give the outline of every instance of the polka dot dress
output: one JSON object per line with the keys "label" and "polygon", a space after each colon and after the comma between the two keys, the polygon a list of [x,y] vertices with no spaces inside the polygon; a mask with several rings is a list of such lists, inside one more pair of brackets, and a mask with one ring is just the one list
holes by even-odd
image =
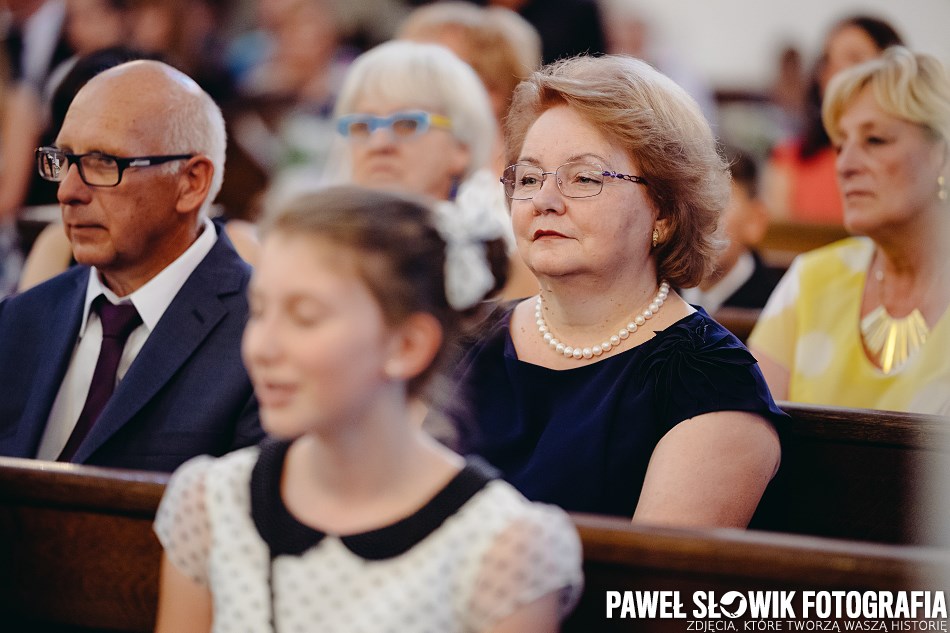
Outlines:
{"label": "polka dot dress", "polygon": [[950,354],[950,309],[932,327],[926,343],[899,369],[886,375],[866,356],[860,332],[861,303],[875,246],[869,238],[857,237],[840,241],[797,257],[771,296],[749,338],[749,345],[764,353],[789,371],[788,400],[814,404],[950,415]]}
{"label": "polka dot dress", "polygon": [[555,507],[529,503],[507,483],[492,479],[485,465],[472,461],[441,491],[414,514],[394,524],[366,533],[343,536],[327,535],[295,521],[279,497],[280,477],[288,443],[269,442],[216,459],[200,457],[187,462],[173,475],[157,515],[155,529],[173,565],[198,582],[212,587],[215,632],[304,631],[363,633],[442,633],[486,630],[523,605],[556,590],[563,618],[577,602],[582,583],[580,543],[568,516]]}

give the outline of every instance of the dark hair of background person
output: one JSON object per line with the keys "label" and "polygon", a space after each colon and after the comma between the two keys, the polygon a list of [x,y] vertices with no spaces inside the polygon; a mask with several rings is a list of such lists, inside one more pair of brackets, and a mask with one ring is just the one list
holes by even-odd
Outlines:
{"label": "dark hair of background person", "polygon": [[[821,114],[822,106],[822,95],[818,77],[824,60],[820,59],[813,70],[807,90],[805,108],[805,120],[802,140],[799,151],[800,158],[808,159],[830,145],[830,140],[824,127]],[[827,33],[832,34],[848,26],[854,26],[864,31],[875,43],[881,51],[891,46],[904,44],[903,39],[891,25],[883,20],[865,15],[856,15],[842,19]]]}
{"label": "dark hair of background person", "polygon": [[56,138],[62,125],[69,107],[79,90],[91,79],[103,71],[127,62],[144,59],[163,61],[160,56],[121,46],[116,46],[99,50],[81,57],[64,77],[52,94],[50,104],[50,123],[47,131],[44,135],[44,145]]}
{"label": "dark hair of background person", "polygon": [[729,169],[733,181],[747,192],[750,198],[755,198],[758,194],[759,169],[757,163],[746,153],[737,149],[728,147],[724,149],[724,153],[729,163]]}
{"label": "dark hair of background person", "polygon": [[[542,62],[547,64],[581,54],[600,55],[607,52],[606,39],[604,35],[600,5],[596,0],[466,0],[481,6],[498,6],[510,9],[519,14],[538,31],[542,42]],[[418,6],[431,3],[435,0],[407,0],[408,6]]]}

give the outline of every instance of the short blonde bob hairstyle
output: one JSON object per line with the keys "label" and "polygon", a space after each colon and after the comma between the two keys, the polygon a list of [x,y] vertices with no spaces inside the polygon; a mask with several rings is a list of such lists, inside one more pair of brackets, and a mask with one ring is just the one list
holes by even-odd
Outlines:
{"label": "short blonde bob hairstyle", "polygon": [[489,163],[496,131],[496,124],[486,89],[472,68],[445,47],[438,45],[401,40],[384,43],[360,55],[349,67],[335,107],[335,117],[354,113],[357,102],[364,98],[422,107],[450,118],[452,135],[467,148],[471,155],[471,162],[462,177],[466,178]]}
{"label": "short blonde bob hairstyle", "polygon": [[865,87],[869,87],[881,109],[888,114],[922,126],[938,141],[950,142],[950,78],[945,67],[933,56],[926,54],[916,54],[901,46],[895,46],[888,49],[879,57],[838,73],[831,81],[828,86],[822,112],[823,122],[833,143],[840,143],[842,134],[838,124],[843,114]]}
{"label": "short blonde bob hairstyle", "polygon": [[516,12],[503,7],[483,7],[459,0],[429,4],[413,10],[402,24],[398,33],[399,38],[415,41],[439,43],[441,38],[456,41],[464,51],[456,50],[457,54],[473,68],[491,94],[496,94],[501,98],[502,115],[507,112],[513,92],[518,83],[541,65],[541,39],[534,27]]}
{"label": "short blonde bob hairstyle", "polygon": [[713,257],[720,244],[717,234],[718,220],[730,196],[730,178],[728,168],[711,129],[695,100],[673,81],[643,61],[624,55],[608,55],[600,57],[581,56],[555,62],[534,73],[517,87],[505,126],[506,136],[505,158],[508,165],[517,162],[528,130],[543,112],[558,105],[566,105],[603,132],[607,138],[621,146],[640,167],[640,175],[648,181],[647,190],[660,218],[667,219],[669,229],[654,250],[658,277],[677,287],[696,286],[711,268]]}

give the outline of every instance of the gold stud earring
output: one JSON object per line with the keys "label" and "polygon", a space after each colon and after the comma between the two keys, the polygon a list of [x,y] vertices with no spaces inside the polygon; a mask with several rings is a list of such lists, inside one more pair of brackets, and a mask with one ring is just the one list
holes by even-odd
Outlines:
{"label": "gold stud earring", "polygon": [[938,176],[937,183],[939,188],[938,193],[938,198],[942,201],[946,201],[948,198],[948,193],[945,187],[946,182],[945,177],[941,175],[942,176]]}
{"label": "gold stud earring", "polygon": [[654,249],[658,245],[659,237],[659,232],[657,228],[653,228],[652,239],[652,246]]}

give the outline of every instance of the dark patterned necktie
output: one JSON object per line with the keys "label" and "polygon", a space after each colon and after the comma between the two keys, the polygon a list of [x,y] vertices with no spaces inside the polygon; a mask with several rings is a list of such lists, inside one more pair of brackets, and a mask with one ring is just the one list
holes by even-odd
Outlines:
{"label": "dark patterned necktie", "polygon": [[115,388],[117,370],[127,338],[135,328],[143,322],[132,304],[112,305],[103,294],[94,300],[91,308],[98,313],[102,326],[102,344],[89,391],[83,409],[58,461],[70,461],[104,409]]}

